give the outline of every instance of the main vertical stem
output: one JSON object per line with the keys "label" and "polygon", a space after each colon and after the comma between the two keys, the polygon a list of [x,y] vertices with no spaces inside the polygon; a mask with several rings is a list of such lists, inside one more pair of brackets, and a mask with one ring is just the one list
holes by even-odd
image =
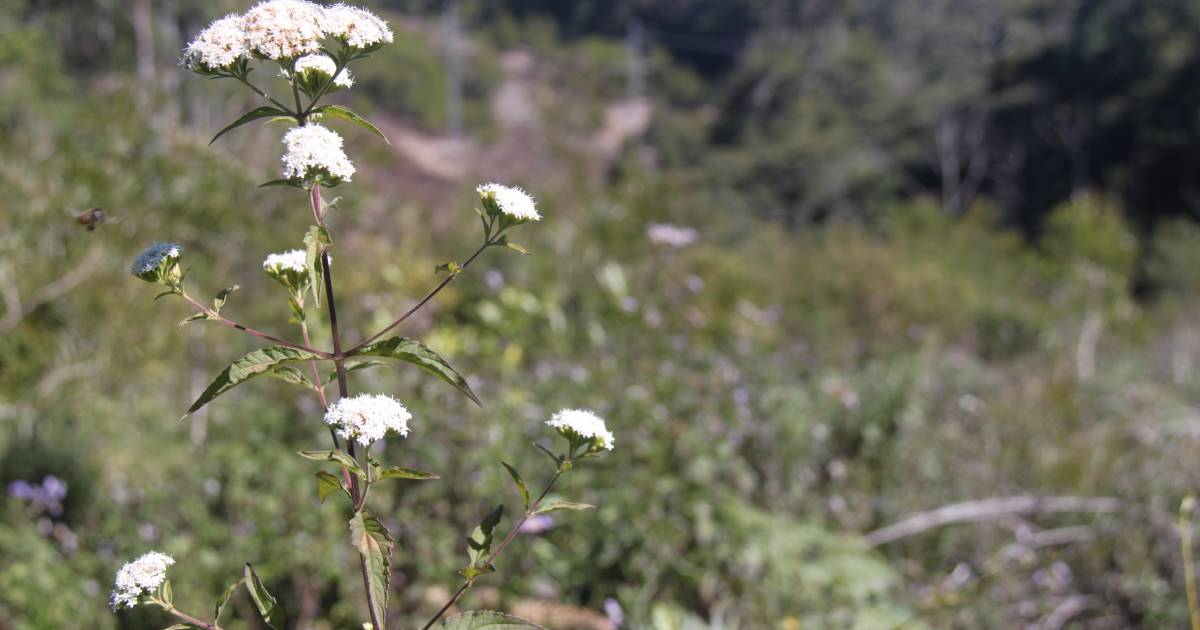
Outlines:
{"label": "main vertical stem", "polygon": [[[321,253],[322,274],[329,313],[331,335],[334,351],[333,359],[337,376],[339,395],[342,399],[348,395],[348,387],[344,357],[342,351],[339,326],[334,298],[334,290],[330,267],[328,251],[323,249]],[[382,620],[377,617],[374,596],[371,589],[369,568],[365,557],[360,554],[360,566],[373,630],[385,630]],[[322,204],[319,185],[313,185],[310,196],[314,217],[323,224]],[[360,509],[362,497],[358,477],[352,474],[350,490],[354,509]],[[354,440],[346,440],[347,451],[352,458],[356,457]]]}

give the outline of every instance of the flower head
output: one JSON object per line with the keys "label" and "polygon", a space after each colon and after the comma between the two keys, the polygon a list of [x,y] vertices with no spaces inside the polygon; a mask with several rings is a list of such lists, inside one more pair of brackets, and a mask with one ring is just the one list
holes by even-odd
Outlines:
{"label": "flower head", "polygon": [[236,14],[230,14],[213,22],[196,36],[184,50],[182,62],[191,69],[198,72],[210,72],[227,69],[249,53],[246,35],[242,27],[242,17]]}
{"label": "flower head", "polygon": [[384,438],[388,432],[395,432],[404,437],[409,433],[408,421],[412,417],[404,405],[392,397],[385,395],[360,394],[356,396],[340,399],[331,405],[326,412],[325,417],[326,424],[333,426],[337,435],[346,440],[355,440],[364,446],[369,446],[372,442]]}
{"label": "flower head", "polygon": [[166,568],[174,564],[173,558],[161,553],[152,551],[123,566],[116,574],[113,590],[110,597],[111,607],[116,610],[122,607],[131,608],[136,605],[140,596],[158,589],[166,579]]}
{"label": "flower head", "polygon": [[283,157],[284,177],[291,180],[309,180],[321,176],[328,179],[324,183],[331,185],[350,181],[356,169],[342,150],[343,139],[335,132],[318,124],[308,124],[303,126],[295,127],[288,131],[283,138],[287,151]]}
{"label": "flower head", "polygon": [[510,187],[495,183],[487,183],[477,187],[477,192],[480,196],[486,210],[493,215],[501,215],[508,220],[517,223],[540,220],[541,216],[537,211],[535,201],[529,194],[517,187]]}
{"label": "flower head", "polygon": [[178,281],[182,276],[178,270],[178,261],[181,256],[183,249],[180,245],[169,242],[155,242],[136,257],[131,267],[131,274],[149,282]]}
{"label": "flower head", "polygon": [[307,264],[307,251],[296,249],[280,253],[271,253],[262,263],[264,271],[271,277],[293,291],[301,291],[308,285],[309,279]]}
{"label": "flower head", "polygon": [[553,415],[546,424],[557,429],[559,433],[572,442],[572,448],[581,443],[589,443],[589,452],[595,452],[601,449],[613,450],[614,444],[614,436],[606,427],[605,421],[593,412],[579,409],[563,409]]}
{"label": "flower head", "polygon": [[327,34],[336,37],[352,48],[366,49],[393,42],[393,34],[386,22],[368,10],[339,3],[324,10],[323,25]]}
{"label": "flower head", "polygon": [[267,0],[251,8],[242,18],[241,27],[245,33],[248,50],[269,59],[276,60],[291,59],[319,51],[324,33],[322,26],[324,11],[322,7],[314,3],[301,0]]}
{"label": "flower head", "polygon": [[327,81],[337,72],[332,85],[337,88],[350,88],[354,82],[353,76],[348,69],[343,69],[339,72],[333,59],[326,55],[318,53],[304,56],[296,60],[294,67],[294,73],[303,89],[310,93],[314,93],[322,88]]}

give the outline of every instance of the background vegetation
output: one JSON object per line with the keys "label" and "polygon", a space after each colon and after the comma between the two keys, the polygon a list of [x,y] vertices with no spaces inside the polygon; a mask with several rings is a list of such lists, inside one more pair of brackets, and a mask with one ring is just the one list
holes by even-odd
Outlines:
{"label": "background vegetation", "polygon": [[[699,628],[1166,628],[1187,624],[1175,510],[1197,480],[1200,232],[1193,219],[1200,196],[1200,7],[1185,0],[724,0],[462,1],[455,7],[420,1],[376,2],[398,33],[345,98],[384,122],[392,148],[345,128],[359,174],[333,216],[340,290],[352,339],[384,322],[435,282],[434,265],[464,256],[475,233],[470,190],[481,179],[523,184],[539,198],[546,220],[521,236],[535,257],[488,255],[407,328],[470,374],[483,410],[407,369],[355,372],[356,387],[394,393],[414,410],[414,434],[391,444],[410,465],[443,473],[443,481],[388,489],[376,499],[396,538],[394,618],[408,628],[444,600],[467,532],[495,500],[515,501],[499,454],[527,453],[521,469],[533,478],[539,422],[563,404],[595,407],[618,435],[615,453],[571,475],[572,496],[601,506],[519,539],[499,570],[466,603],[511,611],[557,627]],[[205,146],[216,129],[249,104],[240,93],[174,67],[182,43],[210,20],[246,3],[190,0],[11,0],[0,6],[0,594],[0,628],[156,628],[166,624],[150,611],[106,612],[111,576],[124,560],[152,548],[172,554],[181,607],[203,609],[249,559],[286,608],[289,628],[352,628],[360,599],[336,509],[316,506],[310,466],[293,452],[325,442],[314,401],[278,384],[255,382],[182,422],[179,414],[224,362],[253,346],[224,328],[172,325],[187,313],[127,276],[128,260],[152,239],[182,241],[197,289],[242,284],[226,311],[269,331],[286,331],[287,305],[258,267],[266,253],[298,246],[309,214],[302,198],[254,186],[276,176],[278,129],[263,128]],[[948,505],[970,519],[890,537],[883,527]],[[695,243],[678,248],[647,237],[652,222],[696,229]],[[98,204],[113,218],[92,233],[73,222],[73,213]]]}

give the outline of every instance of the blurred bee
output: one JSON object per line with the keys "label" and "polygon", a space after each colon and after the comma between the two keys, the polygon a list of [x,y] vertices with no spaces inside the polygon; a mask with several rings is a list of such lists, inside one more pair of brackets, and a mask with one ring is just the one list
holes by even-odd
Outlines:
{"label": "blurred bee", "polygon": [[98,225],[106,220],[106,216],[102,209],[98,207],[94,207],[83,211],[77,215],[76,220],[79,224],[84,225],[87,231],[94,231]]}

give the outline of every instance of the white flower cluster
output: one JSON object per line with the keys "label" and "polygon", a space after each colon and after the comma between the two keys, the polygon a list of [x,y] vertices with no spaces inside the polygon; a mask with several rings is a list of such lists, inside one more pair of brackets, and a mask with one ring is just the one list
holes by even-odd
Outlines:
{"label": "white flower cluster", "polygon": [[369,446],[372,442],[382,439],[390,430],[404,437],[409,433],[408,422],[412,417],[404,405],[392,397],[385,395],[360,394],[356,396],[340,399],[331,405],[326,412],[325,417],[326,424],[333,426],[337,435],[346,440],[354,440],[364,446]]}
{"label": "white flower cluster", "polygon": [[650,223],[646,230],[646,236],[653,243],[679,249],[693,244],[698,239],[698,232],[694,229],[668,224]]}
{"label": "white flower cluster", "polygon": [[[335,60],[324,54],[312,54],[297,59],[294,66],[294,73],[303,79],[320,83],[328,80],[337,70]],[[333,85],[342,88],[350,88],[354,82],[353,76],[348,69],[344,69],[334,77]]]}
{"label": "white flower cluster", "polygon": [[604,420],[591,411],[579,409],[563,409],[553,415],[546,424],[556,429],[569,437],[572,433],[584,439],[597,440],[602,447],[608,450],[612,450],[614,446],[614,436],[607,428]]}
{"label": "white flower cluster", "polygon": [[241,20],[248,47],[252,52],[272,60],[290,59],[320,50],[324,31],[322,27],[322,9],[319,5],[301,0],[270,0],[260,3],[249,10]]}
{"label": "white flower cluster", "polygon": [[276,61],[291,59],[320,51],[323,38],[335,37],[351,48],[365,49],[393,41],[393,34],[385,21],[367,10],[342,4],[326,7],[304,0],[267,0],[256,5],[243,15],[231,14],[214,22],[194,39],[184,51],[183,62],[193,70],[208,71],[227,69],[235,62],[252,54]]}
{"label": "white flower cluster", "polygon": [[303,180],[320,173],[326,174],[341,182],[351,181],[355,168],[342,149],[343,140],[336,132],[317,124],[309,124],[293,128],[286,133],[283,139],[287,153],[282,157],[284,178]]}
{"label": "white flower cluster", "polygon": [[393,41],[393,34],[384,20],[367,10],[340,3],[325,9],[323,23],[326,33],[340,39],[353,48],[363,49],[372,46]]}
{"label": "white flower cluster", "polygon": [[113,590],[110,597],[110,605],[114,611],[122,607],[131,608],[136,605],[140,596],[158,589],[166,579],[166,568],[174,564],[173,558],[161,553],[152,551],[123,566],[116,574]]}
{"label": "white flower cluster", "polygon": [[193,70],[207,70],[212,71],[228,68],[249,53],[249,47],[242,26],[242,17],[236,14],[230,14],[215,21],[202,31],[197,36],[185,49],[183,55],[183,63]]}
{"label": "white flower cluster", "polygon": [[131,274],[138,276],[155,272],[166,260],[176,260],[181,256],[183,248],[177,244],[169,242],[155,242],[136,257],[131,267]]}
{"label": "white flower cluster", "polygon": [[263,262],[263,269],[272,272],[278,272],[286,270],[299,273],[303,273],[307,271],[307,253],[303,250],[295,249],[280,253],[271,253]]}
{"label": "white flower cluster", "polygon": [[493,199],[500,212],[514,219],[522,221],[536,221],[542,219],[536,209],[534,199],[519,187],[510,187],[495,183],[487,183],[477,187],[477,192],[483,199]]}

